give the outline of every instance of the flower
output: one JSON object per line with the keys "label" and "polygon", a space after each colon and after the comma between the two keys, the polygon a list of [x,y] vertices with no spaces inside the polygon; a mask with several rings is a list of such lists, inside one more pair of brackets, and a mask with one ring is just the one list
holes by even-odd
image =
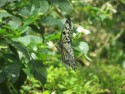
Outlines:
{"label": "flower", "polygon": [[77,30],[76,31],[80,33],[82,32],[87,35],[90,34],[90,30],[86,29],[85,30],[82,26],[78,26]]}
{"label": "flower", "polygon": [[116,8],[112,8],[114,7],[108,2],[107,2],[102,6],[101,11],[107,10],[108,12],[108,10],[112,13],[116,13],[118,12],[114,9]]}
{"label": "flower", "polygon": [[49,48],[55,50],[53,51],[57,51],[57,50],[53,42],[52,41],[48,41],[50,42],[47,42]]}
{"label": "flower", "polygon": [[49,41],[50,42],[47,42],[49,48],[53,48],[54,46],[53,42]]}

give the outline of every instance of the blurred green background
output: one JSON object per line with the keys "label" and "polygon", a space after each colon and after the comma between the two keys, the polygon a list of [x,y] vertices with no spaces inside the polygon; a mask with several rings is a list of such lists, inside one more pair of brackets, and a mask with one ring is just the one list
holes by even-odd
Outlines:
{"label": "blurred green background", "polygon": [[[0,0],[0,94],[125,94],[125,30],[125,0]],[[61,54],[58,50],[58,43],[62,29],[67,18],[71,18],[73,27],[72,26],[73,38],[73,47],[77,68],[75,71],[63,64],[61,58]]]}

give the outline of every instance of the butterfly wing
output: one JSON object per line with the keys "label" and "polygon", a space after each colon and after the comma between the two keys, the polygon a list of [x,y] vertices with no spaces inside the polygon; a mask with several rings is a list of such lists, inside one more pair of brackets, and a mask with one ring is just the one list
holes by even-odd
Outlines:
{"label": "butterfly wing", "polygon": [[62,61],[66,64],[70,66],[74,69],[76,69],[76,66],[74,58],[74,54],[71,44],[65,43],[64,45],[63,43],[62,52]]}
{"label": "butterfly wing", "polygon": [[74,53],[72,47],[72,39],[71,24],[71,20],[69,19],[67,19],[64,26],[61,36],[59,43],[59,45],[61,49],[62,57],[62,61],[70,66],[74,69],[76,68],[74,57]]}
{"label": "butterfly wing", "polygon": [[71,20],[69,19],[67,19],[64,25],[61,36],[60,41],[64,43],[71,42],[73,41],[71,40],[72,38],[71,25]]}

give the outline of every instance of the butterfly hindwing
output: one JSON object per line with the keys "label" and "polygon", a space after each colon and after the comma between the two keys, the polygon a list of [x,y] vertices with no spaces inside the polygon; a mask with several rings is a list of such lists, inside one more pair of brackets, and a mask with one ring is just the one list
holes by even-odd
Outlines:
{"label": "butterfly hindwing", "polygon": [[74,53],[72,47],[72,39],[71,24],[71,20],[69,19],[67,19],[64,26],[61,36],[59,43],[59,47],[61,48],[62,60],[64,63],[70,66],[74,69],[76,68],[74,57]]}
{"label": "butterfly hindwing", "polygon": [[71,44],[66,45],[68,44],[64,44],[62,50],[62,61],[66,64],[70,66],[74,69],[76,68],[76,66],[74,58],[74,54],[73,50],[71,46]]}

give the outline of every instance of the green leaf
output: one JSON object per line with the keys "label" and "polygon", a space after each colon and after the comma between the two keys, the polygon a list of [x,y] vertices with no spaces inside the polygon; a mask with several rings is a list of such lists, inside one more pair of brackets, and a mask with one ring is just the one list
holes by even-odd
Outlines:
{"label": "green leaf", "polygon": [[30,17],[30,18],[25,19],[23,23],[25,24],[23,25],[28,25],[35,21],[35,19]]}
{"label": "green leaf", "polygon": [[21,67],[20,71],[19,75],[20,74],[18,79],[14,84],[15,88],[19,90],[24,83],[26,81],[27,77],[26,73],[22,70],[22,67]]}
{"label": "green leaf", "polygon": [[45,13],[48,11],[49,7],[49,3],[45,0],[32,0],[31,2],[34,6],[35,4],[35,8],[38,8],[40,12]]}
{"label": "green leaf", "polygon": [[14,64],[11,64],[5,67],[4,71],[6,72],[6,76],[10,78],[14,84],[14,82],[16,82],[19,76],[20,70],[20,65],[16,63],[12,63]]}
{"label": "green leaf", "polygon": [[0,19],[4,18],[2,17],[8,17],[13,15],[9,14],[6,10],[0,10]]}
{"label": "green leaf", "polygon": [[29,31],[30,30],[29,26],[23,25],[24,26],[19,26],[17,29],[17,30],[19,34],[19,35],[24,33],[25,32]]}
{"label": "green leaf", "polygon": [[8,25],[10,25],[13,30],[15,30],[20,26],[18,24],[13,21],[9,21]]}
{"label": "green leaf", "polygon": [[73,9],[73,7],[71,3],[67,0],[52,0],[51,2],[56,6],[60,8],[62,10],[68,12],[66,13],[71,13],[71,12]]}
{"label": "green leaf", "polygon": [[58,19],[48,16],[49,17],[45,17],[42,19],[42,23],[46,25],[58,25],[60,23]]}
{"label": "green leaf", "polygon": [[[28,7],[25,7],[20,10],[20,14],[26,17],[33,16],[35,16],[33,17],[38,16],[42,14],[47,12],[49,8],[49,3],[45,0],[31,0],[31,2],[26,6]],[[32,21],[31,22],[33,21],[29,18],[27,19],[28,21],[26,22],[30,21],[28,22]],[[38,18],[39,17],[37,17],[37,18]]]}
{"label": "green leaf", "polygon": [[125,0],[120,0],[124,5],[125,5]]}
{"label": "green leaf", "polygon": [[26,7],[24,7],[19,11],[21,15],[25,17],[30,16],[31,16],[30,10]]}
{"label": "green leaf", "polygon": [[[5,59],[3,54],[5,53],[0,53],[0,69],[4,66],[5,62]],[[0,72],[1,74],[1,70]]]}
{"label": "green leaf", "polygon": [[41,37],[38,36],[28,35],[27,36],[16,38],[11,39],[14,41],[23,43],[24,45],[28,45],[32,43],[41,43],[43,41]]}
{"label": "green leaf", "polygon": [[14,62],[19,63],[19,61],[20,63],[19,58],[17,58],[14,54],[10,53],[6,53],[8,54],[4,54],[4,57],[7,63],[9,60],[9,63],[13,63]]}
{"label": "green leaf", "polygon": [[45,38],[45,39],[50,41],[51,40],[59,39],[60,37],[60,33],[58,33],[56,34],[47,35]]}
{"label": "green leaf", "polygon": [[18,17],[14,16],[12,16],[12,21],[14,21],[18,26],[22,25],[22,19]]}
{"label": "green leaf", "polygon": [[49,7],[49,3],[47,1],[43,0],[40,1],[41,0],[37,0],[40,2],[38,2],[34,5],[41,10],[40,11],[43,13],[46,13],[48,11]]}
{"label": "green leaf", "polygon": [[46,13],[48,11],[49,7],[49,3],[47,1],[41,0],[40,3],[40,10],[42,13]]}
{"label": "green leaf", "polygon": [[15,0],[8,0],[8,2],[13,2],[17,0]]}
{"label": "green leaf", "polygon": [[0,7],[4,6],[8,0],[0,0]]}
{"label": "green leaf", "polygon": [[[30,57],[26,47],[19,43],[14,41],[7,40],[7,41],[9,44],[13,44],[17,49],[25,55],[25,57],[27,60],[28,62],[30,59]],[[20,55],[19,56],[20,58]]]}
{"label": "green leaf", "polygon": [[29,66],[30,70],[34,77],[35,78],[38,80],[44,85],[46,81],[47,72],[45,67],[43,63],[39,60],[32,60],[29,62]]}
{"label": "green leaf", "polygon": [[0,69],[0,83],[3,83],[6,79],[6,78],[5,71],[4,73],[2,69]]}
{"label": "green leaf", "polygon": [[99,17],[101,20],[102,21],[107,18],[107,15],[102,14],[102,15],[99,16]]}
{"label": "green leaf", "polygon": [[3,33],[3,35],[7,34],[6,29],[0,29],[0,34],[2,35]]}
{"label": "green leaf", "polygon": [[9,48],[13,53],[15,56],[16,57],[19,59],[19,56],[16,48],[10,44],[9,43]]}
{"label": "green leaf", "polygon": [[33,24],[30,25],[30,26],[34,32],[38,33],[42,35],[44,35],[45,31],[45,27],[41,24],[37,24],[39,25],[37,26]]}

